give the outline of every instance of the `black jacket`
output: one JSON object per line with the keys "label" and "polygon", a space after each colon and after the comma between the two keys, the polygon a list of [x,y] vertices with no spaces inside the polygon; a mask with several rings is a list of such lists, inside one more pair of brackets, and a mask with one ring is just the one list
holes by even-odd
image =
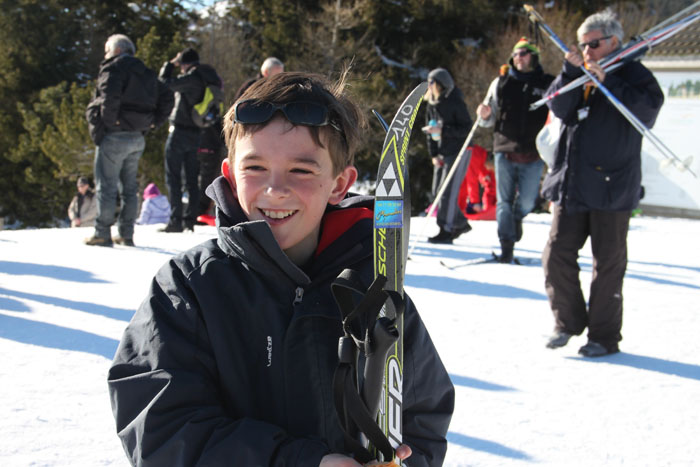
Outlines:
{"label": "black jacket", "polygon": [[145,132],[164,123],[173,106],[174,100],[172,92],[158,80],[154,71],[144,65],[142,61],[135,57],[127,54],[122,54],[105,60],[101,64],[93,97],[87,108],[86,114],[92,139],[98,146],[106,132],[121,131],[138,131]]}
{"label": "black jacket", "polygon": [[[219,176],[207,191],[216,201],[219,237],[171,259],[156,275],[148,295],[126,329],[109,373],[109,389],[119,435],[133,465],[182,466],[317,466],[324,454],[343,451],[343,437],[334,407],[331,386],[337,363],[338,338],[342,335],[340,313],[331,295],[330,283],[346,266],[360,271],[369,282],[372,277],[372,198],[354,196],[329,209],[334,213],[333,226],[324,226],[321,244],[327,244],[305,272],[295,266],[280,249],[265,221],[247,221],[226,180]],[[409,298],[405,316],[403,401],[404,407],[404,442],[413,448],[410,466],[441,465],[446,451],[446,434],[454,405],[454,389],[418,313]]]}
{"label": "black jacket", "polygon": [[198,64],[188,69],[186,73],[175,77],[173,75],[174,65],[169,62],[165,62],[159,73],[159,80],[168,86],[175,94],[175,105],[168,119],[172,125],[190,128],[198,128],[192,120],[192,108],[203,99],[205,89],[208,84],[213,84],[217,86],[221,86],[221,80],[214,68],[209,65],[203,64]]}
{"label": "black jacket", "polygon": [[453,158],[457,156],[472,126],[472,121],[469,115],[462,93],[459,88],[454,87],[448,95],[441,95],[436,104],[428,103],[426,113],[426,123],[433,119],[442,123],[442,128],[441,139],[438,141],[433,140],[428,134],[427,138],[427,143],[430,157],[435,157],[441,155],[447,158]]}
{"label": "black jacket", "polygon": [[[594,89],[584,101],[584,88],[580,87],[551,100],[548,104],[553,113],[563,121],[562,134],[555,156],[555,161],[543,183],[542,193],[544,197],[562,206],[569,212],[580,212],[592,210],[617,211],[632,210],[637,206],[641,196],[641,152],[642,136],[609,101],[600,90]],[[653,74],[636,60],[606,75],[603,85],[643,123],[650,129],[653,125],[665,98]],[[563,70],[548,89],[549,95],[583,74],[580,70],[565,61]],[[587,118],[579,119],[579,114],[584,114],[586,108],[588,114]]]}
{"label": "black jacket", "polygon": [[512,68],[504,75],[498,78],[498,88],[497,92],[498,108],[493,139],[493,151],[511,153],[533,153],[534,160],[538,158],[535,142],[535,138],[545,123],[548,111],[546,106],[533,111],[529,109],[530,104],[541,98],[553,80],[554,76],[544,73],[539,63],[533,72],[522,73]]}

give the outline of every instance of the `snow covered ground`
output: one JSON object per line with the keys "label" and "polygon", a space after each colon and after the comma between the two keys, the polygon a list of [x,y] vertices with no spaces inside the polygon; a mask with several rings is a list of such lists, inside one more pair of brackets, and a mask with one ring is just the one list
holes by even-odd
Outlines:
{"label": "snow covered ground", "polygon": [[[408,266],[407,289],[418,306],[456,387],[456,410],[449,434],[448,466],[682,466],[700,463],[700,270],[700,221],[640,217],[633,219],[629,236],[629,265],[624,288],[625,320],[620,354],[593,360],[576,355],[586,336],[576,337],[564,349],[550,350],[543,347],[554,323],[545,297],[539,256],[547,237],[550,215],[542,214],[527,217],[523,241],[517,244],[516,255],[534,260],[526,266],[486,264],[446,268],[439,261],[452,265],[486,255],[497,246],[495,221],[473,222],[474,229],[450,246],[435,246],[421,240]],[[194,234],[160,234],[154,226],[136,226],[136,247],[101,248],[81,245],[91,229],[0,230],[0,466],[128,466],[115,432],[106,385],[106,374],[123,329],[144,296],[152,275],[171,255],[214,236],[214,228],[198,226]],[[583,284],[589,283],[591,267],[590,248],[584,248],[581,259]],[[426,219],[416,218],[412,230],[415,236]],[[436,233],[431,219],[425,235]]]}

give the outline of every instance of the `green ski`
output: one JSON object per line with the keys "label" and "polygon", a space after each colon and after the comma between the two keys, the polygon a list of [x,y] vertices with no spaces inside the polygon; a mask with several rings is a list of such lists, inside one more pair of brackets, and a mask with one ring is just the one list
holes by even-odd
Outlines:
{"label": "green ski", "polygon": [[[387,281],[383,289],[403,295],[403,286],[408,247],[411,212],[407,151],[411,133],[421,103],[428,87],[427,83],[423,82],[415,88],[402,104],[389,126],[382,150],[378,169],[374,213],[374,277],[385,276]],[[398,335],[382,363],[380,361],[381,375],[373,374],[372,368],[366,368],[364,399],[368,407],[372,408],[375,404],[373,399],[378,398],[377,423],[395,450],[402,442],[403,321],[403,316],[393,300],[388,299],[378,315],[392,321]],[[375,396],[373,388],[378,387],[382,389]],[[377,459],[388,463],[393,459]]]}

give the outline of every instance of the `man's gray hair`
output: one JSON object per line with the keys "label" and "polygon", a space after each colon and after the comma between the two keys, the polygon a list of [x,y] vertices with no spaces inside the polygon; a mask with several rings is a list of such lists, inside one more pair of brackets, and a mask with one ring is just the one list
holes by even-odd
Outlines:
{"label": "man's gray hair", "polygon": [[618,38],[618,43],[622,44],[624,33],[621,25],[617,18],[617,15],[609,8],[608,8],[586,18],[577,31],[577,36],[579,41],[582,40],[583,35],[595,30],[600,30],[604,36],[614,36]]}
{"label": "man's gray hair", "polygon": [[122,34],[115,34],[110,36],[107,40],[105,47],[106,51],[108,51],[110,56],[114,55],[113,53],[117,48],[120,49],[121,53],[125,53],[131,55],[135,55],[135,47],[132,41],[126,35]]}
{"label": "man's gray hair", "polygon": [[284,67],[284,63],[276,57],[269,57],[265,59],[260,68],[261,74],[265,75],[265,72],[273,68],[279,67],[283,69]]}

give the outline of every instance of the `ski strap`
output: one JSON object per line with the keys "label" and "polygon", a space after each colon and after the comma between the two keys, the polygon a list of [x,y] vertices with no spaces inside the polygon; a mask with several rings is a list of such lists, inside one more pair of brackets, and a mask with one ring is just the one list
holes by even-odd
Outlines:
{"label": "ski strap", "polygon": [[[371,395],[372,401],[363,400],[361,388],[367,385],[377,387],[376,381],[368,381],[382,376],[365,374],[361,381],[358,372],[358,358],[361,351],[365,359],[365,368],[377,367],[373,362],[383,362],[386,352],[393,341],[386,342],[381,331],[393,325],[387,318],[376,318],[387,299],[391,299],[399,311],[403,312],[403,300],[399,293],[383,290],[388,278],[382,275],[377,276],[368,288],[363,283],[358,272],[347,268],[334,281],[330,287],[343,316],[343,324],[344,336],[340,338],[338,347],[339,363],[334,376],[333,385],[335,408],[344,432],[345,449],[351,453],[356,460],[364,464],[377,458],[362,444],[360,435],[364,436],[387,459],[393,459],[394,451],[388,439],[376,422],[376,407],[379,402],[379,395]],[[362,297],[357,304],[355,298]]]}

